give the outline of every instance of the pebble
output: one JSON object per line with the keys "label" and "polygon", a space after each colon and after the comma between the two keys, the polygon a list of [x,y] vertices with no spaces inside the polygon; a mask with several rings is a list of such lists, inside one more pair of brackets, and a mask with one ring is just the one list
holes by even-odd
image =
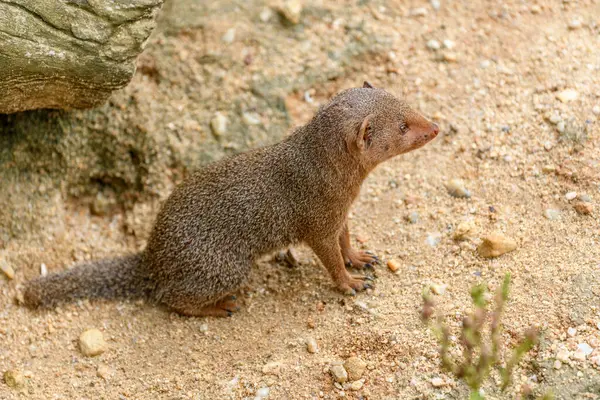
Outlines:
{"label": "pebble", "polygon": [[569,201],[575,199],[577,196],[577,192],[569,192],[565,194],[566,201],[567,200]]}
{"label": "pebble", "polygon": [[465,187],[463,180],[458,179],[452,179],[447,183],[446,187],[450,195],[457,198],[470,198],[471,194],[469,190]]}
{"label": "pebble", "polygon": [[444,52],[442,56],[444,61],[449,62],[456,62],[458,59],[458,57],[456,53],[452,52]]}
{"label": "pebble", "polygon": [[449,39],[445,39],[444,41],[443,39],[443,44],[445,48],[449,49],[453,49],[455,46],[456,45],[455,42]]}
{"label": "pebble", "polygon": [[541,7],[538,5],[532,5],[530,9],[531,13],[534,14],[539,14],[541,11]]}
{"label": "pebble", "polygon": [[586,357],[585,353],[579,349],[578,348],[573,354],[572,358],[577,361],[585,361]]}
{"label": "pebble", "polygon": [[563,366],[562,365],[561,361],[557,360],[556,359],[554,363],[554,367],[555,369],[559,369]]}
{"label": "pebble", "polygon": [[250,125],[258,125],[262,122],[261,121],[259,117],[258,114],[249,112],[244,112],[242,115],[242,119],[245,124]]}
{"label": "pebble", "polygon": [[486,69],[491,65],[491,61],[489,60],[482,60],[480,63],[480,68],[485,69]]}
{"label": "pebble", "polygon": [[574,100],[578,98],[578,92],[573,89],[566,89],[556,94],[557,99],[564,103],[566,103]]}
{"label": "pebble", "polygon": [[392,259],[387,262],[387,265],[390,270],[390,271],[395,272],[399,270],[401,266],[400,262]]}
{"label": "pebble", "polygon": [[312,354],[317,353],[318,351],[318,344],[314,338],[310,337],[306,340],[307,351]]}
{"label": "pebble", "polygon": [[500,233],[493,233],[481,239],[484,241],[478,246],[477,250],[480,255],[485,258],[494,258],[506,253],[513,251],[517,248],[517,243],[513,239],[506,236]]}
{"label": "pebble", "polygon": [[427,9],[424,7],[418,7],[420,8],[415,8],[410,11],[410,15],[414,17],[419,17],[426,16],[428,13]]}
{"label": "pebble", "polygon": [[557,360],[564,363],[568,363],[570,358],[570,353],[566,350],[561,350],[557,353],[556,357],[556,361]]}
{"label": "pebble", "polygon": [[596,356],[595,356],[591,358],[591,360],[596,366],[600,367],[600,355]]}
{"label": "pebble", "polygon": [[429,49],[434,50],[438,50],[442,47],[441,46],[440,42],[434,39],[430,39],[426,44]]}
{"label": "pebble", "polygon": [[410,223],[412,224],[416,224],[417,223],[419,219],[419,215],[418,212],[414,211],[412,211],[406,216],[406,220]]}
{"label": "pebble", "polygon": [[447,287],[447,285],[445,284],[431,284],[430,287],[433,293],[437,295],[444,295],[446,291]]}
{"label": "pebble", "polygon": [[545,141],[547,142],[544,142],[544,148],[546,151],[550,151],[554,146],[555,145],[551,142],[549,141]]}
{"label": "pebble", "polygon": [[339,383],[345,383],[348,379],[348,374],[344,367],[341,365],[334,365],[329,368],[330,373],[335,381]]}
{"label": "pebble", "polygon": [[285,0],[283,4],[279,10],[280,12],[287,21],[294,25],[299,24],[301,15],[303,9],[303,5],[301,1],[297,0]]}
{"label": "pebble", "polygon": [[440,242],[442,237],[440,233],[434,232],[436,233],[430,233],[427,235],[426,242],[429,246],[433,247],[437,246]]}
{"label": "pebble", "polygon": [[476,227],[473,221],[464,221],[460,223],[459,224],[454,232],[453,236],[454,240],[465,240],[475,232]]}
{"label": "pebble", "polygon": [[580,343],[577,345],[578,351],[581,351],[586,357],[588,356],[592,353],[594,349],[588,344],[584,342],[585,343]]}
{"label": "pebble", "polygon": [[2,262],[0,262],[0,269],[6,276],[9,280],[10,280],[14,279],[15,273],[14,269],[9,265]]}
{"label": "pebble", "polygon": [[48,274],[47,266],[43,263],[41,263],[40,268],[40,275],[43,277],[47,276]]}
{"label": "pebble", "polygon": [[210,123],[211,128],[214,134],[218,137],[224,135],[227,131],[228,120],[227,117],[220,112],[217,112],[213,117]]}
{"label": "pebble", "polygon": [[360,379],[361,380],[357,380],[351,383],[350,388],[351,390],[356,391],[361,390],[364,385],[364,380]]}
{"label": "pebble", "polygon": [[344,367],[347,373],[347,376],[350,381],[355,381],[361,379],[363,374],[367,367],[367,363],[358,357],[354,356],[347,359],[345,363],[344,362]]}
{"label": "pebble", "polygon": [[445,381],[441,378],[437,377],[435,379],[434,377],[431,381],[432,386],[437,388],[441,387],[445,385]]}
{"label": "pebble", "polygon": [[550,220],[556,220],[560,219],[560,211],[556,209],[546,209],[544,213],[545,217]]}
{"label": "pebble", "polygon": [[550,122],[555,125],[562,121],[562,118],[557,114],[553,114],[548,118],[549,122]]}
{"label": "pebble", "polygon": [[226,43],[232,43],[235,39],[236,30],[235,28],[231,28],[226,31],[226,32],[222,37],[222,41]]}
{"label": "pebble", "polygon": [[263,399],[268,397],[269,395],[270,390],[269,387],[263,387],[257,390],[255,400],[258,399]]}
{"label": "pebble", "polygon": [[103,380],[108,380],[112,374],[112,370],[106,365],[102,364],[97,367],[97,370],[96,375],[100,378],[105,379]]}
{"label": "pebble", "polygon": [[597,105],[592,108],[592,112],[596,115],[600,115],[600,106],[598,105]]}
{"label": "pebble", "polygon": [[430,3],[433,9],[437,11],[438,10],[440,9],[441,5],[440,1],[438,0],[430,0]]}
{"label": "pebble", "polygon": [[566,127],[566,123],[563,121],[561,121],[556,124],[556,128],[559,133],[563,133],[565,131]]}
{"label": "pebble", "polygon": [[573,337],[576,335],[577,331],[577,329],[572,327],[569,327],[567,331],[568,336]]}
{"label": "pebble", "polygon": [[79,340],[80,349],[83,355],[86,356],[91,357],[99,355],[105,352],[107,345],[104,339],[102,332],[97,329],[90,329],[85,331],[80,335]]}
{"label": "pebble", "polygon": [[6,385],[12,388],[17,389],[24,387],[25,383],[25,379],[23,374],[17,370],[6,370],[3,375]]}
{"label": "pebble", "polygon": [[576,18],[568,22],[568,27],[570,30],[574,30],[578,29],[582,26],[582,22],[581,20]]}
{"label": "pebble", "polygon": [[282,365],[280,362],[270,362],[266,364],[265,364],[262,369],[262,373],[266,375],[273,375],[277,376],[280,374]]}
{"label": "pebble", "polygon": [[265,8],[260,12],[259,16],[260,20],[265,23],[269,21],[273,15],[273,11],[269,8]]}
{"label": "pebble", "polygon": [[575,208],[576,212],[582,215],[588,215],[592,214],[593,210],[593,206],[591,203],[582,201],[578,201],[573,204],[574,209]]}

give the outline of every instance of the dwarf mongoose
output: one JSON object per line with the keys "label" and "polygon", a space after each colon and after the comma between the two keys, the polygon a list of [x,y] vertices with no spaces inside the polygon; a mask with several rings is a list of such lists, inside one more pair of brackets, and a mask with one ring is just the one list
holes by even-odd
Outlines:
{"label": "dwarf mongoose", "polygon": [[346,264],[359,268],[369,267],[377,258],[369,253],[355,250],[350,245],[347,215],[364,179],[379,164],[397,155],[419,148],[437,136],[439,128],[392,95],[365,82],[364,87],[344,90],[320,109],[308,124],[298,128],[282,142],[227,158],[209,165],[190,175],[174,191],[162,206],[145,249],[138,254],[93,262],[28,282],[24,291],[24,303],[31,307],[41,306],[50,307],[62,302],[82,298],[147,298],[164,304],[182,314],[193,316],[227,316],[237,308],[231,296],[248,277],[253,260],[267,253],[292,244],[304,243],[312,248],[341,291],[352,294],[370,286],[364,276],[348,274]]}

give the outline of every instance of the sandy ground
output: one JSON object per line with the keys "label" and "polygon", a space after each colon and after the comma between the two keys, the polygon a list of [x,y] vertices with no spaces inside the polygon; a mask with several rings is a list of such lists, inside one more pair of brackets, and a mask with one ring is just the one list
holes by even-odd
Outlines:
{"label": "sandy ground", "polygon": [[[440,137],[422,149],[382,164],[367,180],[352,213],[351,230],[355,246],[373,250],[385,260],[397,260],[402,267],[394,274],[385,265],[377,266],[375,288],[354,298],[338,294],[311,251],[299,247],[299,265],[292,268],[270,256],[259,262],[241,294],[243,309],[228,319],[185,318],[139,302],[83,302],[44,312],[32,312],[15,304],[16,292],[25,279],[38,275],[43,262],[51,272],[75,265],[78,261],[124,253],[141,248],[159,200],[139,203],[131,210],[96,217],[76,198],[59,199],[61,209],[47,221],[48,229],[32,243],[2,242],[2,255],[17,273],[12,281],[0,274],[0,371],[17,370],[24,374],[25,387],[19,391],[0,382],[0,399],[252,399],[268,392],[268,399],[435,399],[468,398],[467,386],[440,371],[437,341],[419,319],[423,287],[446,284],[444,293],[435,297],[438,307],[456,334],[463,314],[470,309],[469,288],[480,281],[496,289],[507,271],[512,274],[512,291],[504,319],[504,343],[514,346],[523,331],[534,324],[542,330],[541,342],[515,372],[515,384],[505,394],[498,391],[496,374],[483,385],[488,399],[516,398],[523,382],[540,394],[551,388],[558,399],[599,399],[600,391],[600,161],[598,120],[600,113],[600,9],[599,1],[442,1],[411,1],[305,2],[299,25],[289,25],[262,2],[228,2],[213,6],[191,1],[168,2],[159,31],[152,37],[132,84],[114,96],[111,105],[126,112],[125,98],[136,98],[138,111],[154,114],[157,131],[169,136],[180,129],[181,146],[214,146],[217,158],[236,149],[226,136],[218,147],[208,127],[215,110],[231,117],[230,136],[250,148],[276,139],[269,132],[285,134],[270,110],[283,107],[289,116],[287,127],[304,123],[329,96],[344,88],[360,85],[364,79],[402,97],[442,126]],[[335,386],[328,367],[355,355],[368,363],[358,390]],[[482,237],[497,230],[517,241],[518,249],[493,260],[480,258],[475,250]],[[99,328],[107,341],[107,351],[95,358],[82,356],[77,337],[87,328]],[[461,179],[472,195],[469,199],[449,196],[446,185],[451,179]],[[462,243],[453,240],[454,231],[463,220],[475,224],[475,233]],[[583,200],[592,210],[591,216],[578,213],[573,205]],[[240,109],[256,114],[259,120],[240,123]],[[310,354],[304,342],[312,337],[320,350]],[[274,93],[279,93],[279,104],[264,103]],[[272,88],[286,76],[285,89]]]}

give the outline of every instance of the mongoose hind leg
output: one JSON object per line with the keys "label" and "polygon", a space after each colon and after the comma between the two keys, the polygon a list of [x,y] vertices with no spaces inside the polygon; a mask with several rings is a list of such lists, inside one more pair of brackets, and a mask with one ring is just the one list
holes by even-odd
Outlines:
{"label": "mongoose hind leg", "polygon": [[371,287],[369,282],[371,278],[366,276],[358,275],[350,275],[345,267],[340,245],[338,237],[332,237],[327,239],[309,244],[330,274],[338,289],[347,294],[351,295],[355,295],[357,291],[361,291]]}
{"label": "mongoose hind leg", "polygon": [[379,263],[379,258],[370,252],[366,251],[358,251],[352,248],[350,241],[349,229],[347,223],[345,223],[339,237],[339,241],[341,249],[341,253],[346,266],[358,269],[372,269],[374,264]]}
{"label": "mongoose hind leg", "polygon": [[191,304],[175,307],[172,308],[182,315],[200,317],[206,317],[210,316],[215,317],[230,317],[234,312],[239,311],[240,308],[235,301],[235,296],[228,296],[212,305],[197,306],[196,304]]}

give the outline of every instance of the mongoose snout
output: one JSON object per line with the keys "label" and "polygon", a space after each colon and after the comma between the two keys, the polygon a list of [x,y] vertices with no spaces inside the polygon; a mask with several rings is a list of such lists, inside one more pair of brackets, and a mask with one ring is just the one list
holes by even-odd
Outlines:
{"label": "mongoose snout", "polygon": [[83,298],[145,298],[164,305],[184,315],[199,316],[227,316],[238,309],[232,296],[248,278],[254,259],[285,246],[303,243],[311,247],[340,291],[353,295],[370,287],[370,278],[360,274],[350,274],[347,268],[368,270],[379,260],[373,253],[356,250],[351,246],[347,215],[367,175],[378,165],[391,158],[423,146],[437,136],[439,128],[392,94],[365,83],[363,87],[344,90],[319,109],[313,118],[279,143],[233,156],[211,164],[189,175],[173,192],[161,207],[145,249],[137,254],[95,261],[27,282],[23,298],[28,307],[51,307],[63,302]]}

